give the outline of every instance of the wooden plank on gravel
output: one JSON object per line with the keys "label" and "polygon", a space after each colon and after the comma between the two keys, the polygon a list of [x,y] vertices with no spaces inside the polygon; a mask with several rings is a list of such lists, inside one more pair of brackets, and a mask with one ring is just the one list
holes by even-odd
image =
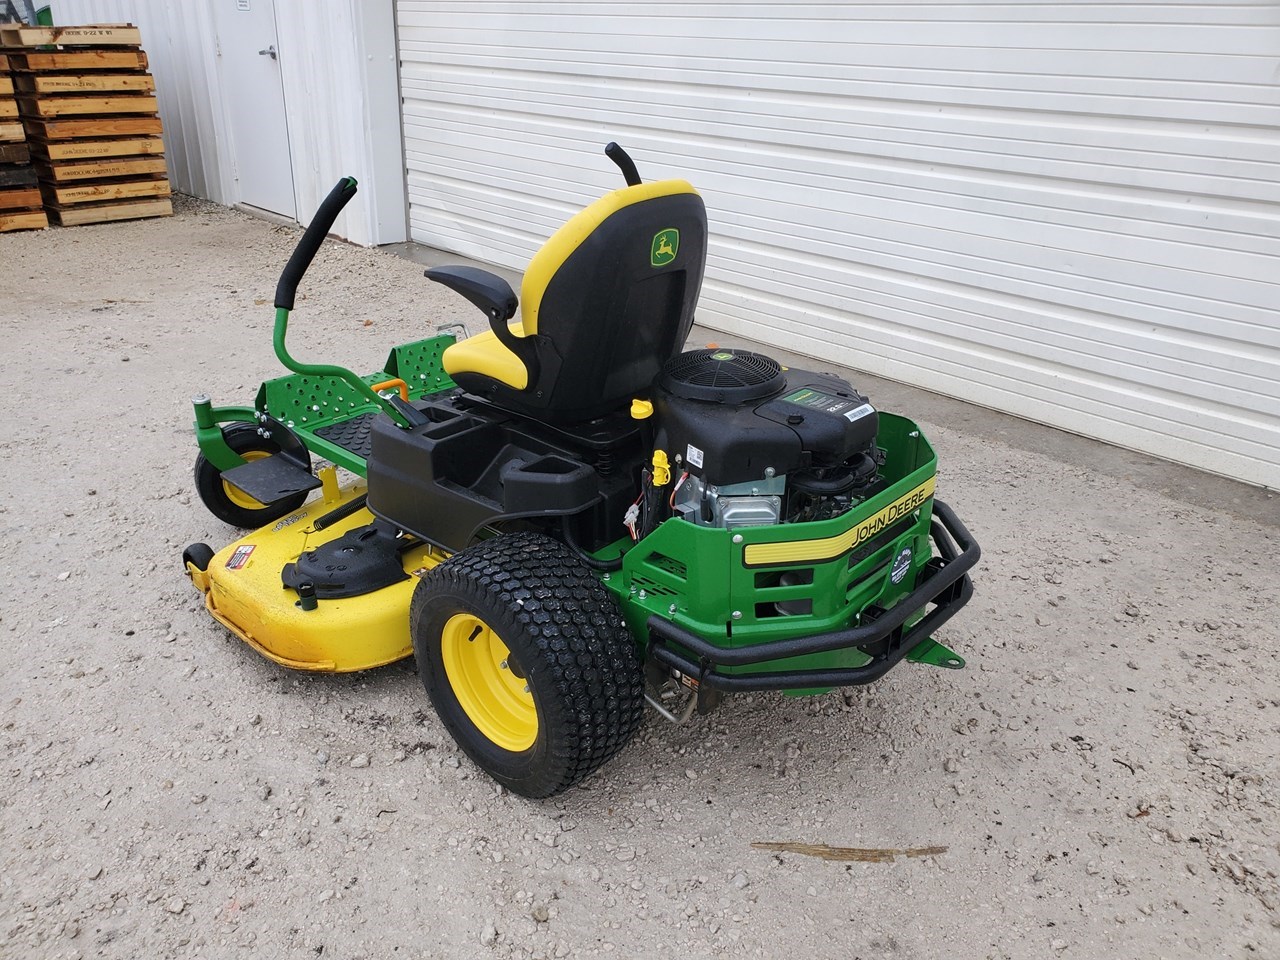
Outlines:
{"label": "wooden plank on gravel", "polygon": [[61,70],[147,70],[148,60],[144,51],[84,50],[86,51],[9,53],[9,69],[15,72],[35,72]]}
{"label": "wooden plank on gravel", "polygon": [[16,74],[12,82],[18,92],[36,94],[56,94],[110,92],[114,91],[148,93],[155,92],[155,79],[148,74],[112,73],[91,74]]}
{"label": "wooden plank on gravel", "polygon": [[0,209],[9,210],[38,207],[42,204],[41,194],[38,188],[24,188],[13,189],[0,189]]}
{"label": "wooden plank on gravel", "polygon": [[130,157],[117,160],[106,159],[85,162],[37,163],[41,177],[56,182],[65,182],[93,178],[97,179],[126,177],[153,174],[164,175],[167,171],[165,158],[161,157]]}
{"label": "wooden plank on gravel", "polygon": [[172,204],[168,198],[121,203],[95,204],[65,208],[57,207],[49,208],[48,212],[51,220],[64,226],[70,226],[140,218],[172,215]]}
{"label": "wooden plank on gravel", "polygon": [[8,164],[0,165],[0,188],[7,187],[32,187],[38,185],[38,180],[36,170],[32,165],[26,163],[22,164]]}
{"label": "wooden plank on gravel", "polygon": [[81,26],[46,26],[0,25],[0,42],[11,47],[55,45],[76,46],[138,46],[142,43],[139,29],[131,24],[105,24]]}
{"label": "wooden plank on gravel", "polygon": [[88,117],[109,114],[155,114],[158,109],[157,97],[148,95],[127,95],[123,96],[77,96],[21,98],[22,114],[28,118],[54,118],[70,116]]}
{"label": "wooden plank on gravel", "polygon": [[64,185],[53,183],[43,183],[41,189],[46,201],[59,206],[65,206],[89,202],[157,196],[167,196],[171,193],[168,179],[163,178],[119,181],[111,181],[77,185]]}
{"label": "wooden plank on gravel", "polygon": [[67,160],[84,160],[141,155],[158,155],[163,153],[163,140],[159,137],[134,137],[113,139],[53,142],[32,139],[30,143],[31,151],[34,156],[52,161]]}
{"label": "wooden plank on gravel", "polygon": [[159,117],[105,117],[79,120],[55,120],[29,119],[25,121],[28,135],[48,140],[158,134],[163,131]]}
{"label": "wooden plank on gravel", "polygon": [[25,163],[30,158],[30,153],[28,145],[24,142],[18,143],[0,143],[0,163]]}
{"label": "wooden plank on gravel", "polygon": [[25,229],[40,229],[48,226],[48,219],[44,210],[31,210],[12,213],[0,213],[0,232],[6,232]]}

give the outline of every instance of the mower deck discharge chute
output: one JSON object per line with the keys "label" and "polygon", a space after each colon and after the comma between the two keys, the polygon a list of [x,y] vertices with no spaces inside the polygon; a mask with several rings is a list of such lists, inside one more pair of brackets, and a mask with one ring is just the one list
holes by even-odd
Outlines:
{"label": "mower deck discharge chute", "polygon": [[[784,367],[769,357],[737,349],[682,350],[693,322],[706,257],[707,221],[701,196],[684,180],[641,183],[629,156],[612,143],[606,150],[629,184],[592,203],[557,232],[528,264],[519,300],[504,279],[473,267],[443,267],[426,272],[483,310],[491,329],[461,342],[444,335],[396,347],[381,370],[363,377],[337,366],[300,363],[284,346],[296,287],[356,182],[344,178],[321,206],[282,275],[276,296],[275,352],[291,374],[263,383],[253,407],[214,407],[205,396],[195,398],[198,492],[213,514],[235,526],[258,528],[218,552],[194,543],[183,562],[213,616],[261,653],[291,668],[324,671],[366,670],[411,654],[442,722],[472,759],[498,781],[525,796],[550,796],[581,780],[624,746],[638,727],[645,702],[676,722],[713,709],[724,692],[773,689],[801,695],[876,680],[902,659],[956,669],[964,662],[930,636],[970,599],[978,547],[953,512],[934,498],[936,457],[912,421],[877,410],[850,383],[834,375]],[[334,466],[312,470],[314,456],[364,479],[340,490]]]}

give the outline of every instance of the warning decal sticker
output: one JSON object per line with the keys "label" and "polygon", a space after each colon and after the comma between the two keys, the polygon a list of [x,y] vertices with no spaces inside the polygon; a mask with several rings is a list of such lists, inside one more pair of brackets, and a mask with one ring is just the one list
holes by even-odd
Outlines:
{"label": "warning decal sticker", "polygon": [[240,569],[246,565],[252,553],[255,549],[255,545],[249,544],[239,546],[228,559],[225,565],[227,569],[234,570]]}

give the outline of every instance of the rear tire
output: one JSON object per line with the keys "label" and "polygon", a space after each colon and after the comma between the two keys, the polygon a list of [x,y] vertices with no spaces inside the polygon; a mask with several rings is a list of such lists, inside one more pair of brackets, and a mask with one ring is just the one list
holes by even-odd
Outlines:
{"label": "rear tire", "polygon": [[410,625],[419,674],[441,720],[465,753],[499,783],[516,793],[533,798],[548,797],[577,784],[623,748],[639,727],[643,713],[643,675],[635,644],[613,596],[592,571],[562,543],[542,534],[520,533],[493,538],[458,553],[423,577],[416,587],[410,611]]}
{"label": "rear tire", "polygon": [[[196,459],[194,471],[195,486],[200,499],[213,515],[224,522],[236,527],[250,529],[265,525],[300,508],[308,497],[306,491],[269,505],[264,505],[236,489],[222,479],[222,472],[201,453]],[[281,448],[272,440],[262,437],[253,423],[235,422],[223,428],[223,436],[229,448],[248,462],[278,453]],[[308,470],[310,466],[308,454],[307,462]]]}

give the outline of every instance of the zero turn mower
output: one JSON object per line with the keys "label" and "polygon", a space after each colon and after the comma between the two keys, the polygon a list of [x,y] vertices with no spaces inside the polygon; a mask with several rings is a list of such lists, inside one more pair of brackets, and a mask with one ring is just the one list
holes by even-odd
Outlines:
{"label": "zero turn mower", "polygon": [[[260,653],[292,669],[335,672],[369,669],[412,655],[435,710],[464,751],[496,780],[523,796],[545,797],[574,785],[623,748],[638,728],[646,701],[671,721],[712,710],[726,692],[771,690],[804,695],[875,681],[903,659],[954,669],[964,661],[930,636],[969,600],[979,548],[953,512],[934,497],[936,454],[912,420],[875,409],[848,381],[831,374],[788,368],[757,352],[716,348],[682,351],[694,319],[706,257],[707,221],[702,197],[683,179],[642,183],[629,156],[608,145],[628,185],[593,202],[557,231],[528,264],[519,301],[505,280],[472,266],[432,268],[425,273],[482,309],[490,329],[466,340],[444,335],[394,347],[383,369],[362,377],[340,366],[301,363],[287,352],[286,333],[298,283],[356,184],[344,178],[324,201],[285,268],[276,291],[275,352],[290,374],[262,383],[253,407],[214,407],[207,396],[194,397],[198,494],[217,518],[254,531],[216,552],[202,543],[186,548],[183,563],[214,617]],[[364,480],[340,489],[337,466]]]}

